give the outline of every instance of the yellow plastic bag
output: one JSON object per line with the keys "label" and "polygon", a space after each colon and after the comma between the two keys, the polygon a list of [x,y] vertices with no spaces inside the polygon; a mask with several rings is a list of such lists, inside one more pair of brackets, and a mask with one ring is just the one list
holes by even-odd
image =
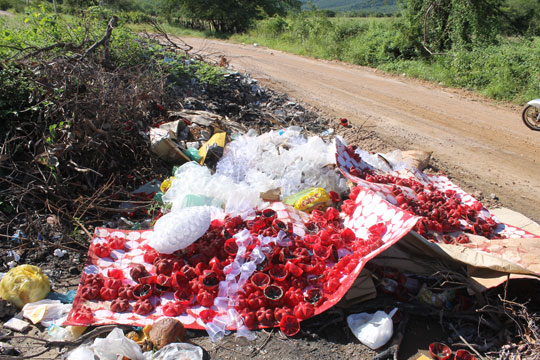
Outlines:
{"label": "yellow plastic bag", "polygon": [[167,190],[171,187],[172,183],[172,182],[175,178],[176,177],[172,176],[163,181],[160,186],[160,190],[162,193],[166,193]]}
{"label": "yellow plastic bag", "polygon": [[0,297],[3,299],[12,303],[21,309],[26,303],[35,302],[44,299],[50,291],[50,283],[48,277],[44,275],[40,268],[32,265],[20,265],[10,270],[2,279],[0,283]]}
{"label": "yellow plastic bag", "polygon": [[282,200],[284,203],[288,204],[301,211],[307,212],[311,212],[314,208],[319,208],[323,209],[327,207],[330,202],[330,197],[323,188],[316,188],[312,187],[299,192],[295,194],[289,196]]}

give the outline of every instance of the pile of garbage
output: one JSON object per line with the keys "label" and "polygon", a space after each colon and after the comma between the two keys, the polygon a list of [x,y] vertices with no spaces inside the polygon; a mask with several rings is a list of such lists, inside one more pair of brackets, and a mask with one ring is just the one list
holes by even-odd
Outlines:
{"label": "pile of garbage", "polygon": [[[504,223],[443,175],[425,175],[420,168],[428,162],[429,154],[414,154],[396,151],[390,154],[371,154],[332,136],[335,131],[315,122],[303,124],[303,108],[290,101],[283,106],[291,111],[267,113],[263,124],[260,104],[239,106],[231,117],[210,112],[227,105],[205,106],[187,98],[183,110],[168,112],[168,120],[149,129],[152,153],[175,166],[171,177],[147,184],[133,194],[152,199],[160,211],[147,222],[151,228],[97,228],[88,251],[88,259],[76,291],[62,295],[51,291],[49,279],[36,266],[24,265],[11,269],[0,282],[0,297],[22,310],[3,326],[18,332],[28,329],[28,320],[46,327],[50,339],[78,345],[66,358],[83,359],[96,355],[101,359],[116,359],[118,355],[131,359],[161,359],[178,358],[203,359],[203,349],[187,342],[185,329],[205,330],[212,341],[219,341],[231,333],[253,341],[257,329],[275,327],[291,339],[298,335],[309,320],[353,296],[346,295],[358,285],[366,264],[377,283],[364,284],[364,292],[355,298],[373,298],[379,293],[391,299],[391,305],[368,311],[350,311],[346,321],[353,335],[371,349],[380,349],[394,337],[393,350],[396,356],[407,323],[402,314],[413,306],[423,306],[435,311],[470,310],[473,304],[465,302],[468,286],[455,291],[442,288],[427,275],[416,276],[412,270],[392,268],[384,255],[415,263],[414,248],[433,257],[435,264],[449,263],[536,277],[535,263],[516,260],[501,253],[498,265],[487,265],[477,258],[495,254],[496,243],[478,248],[480,242],[518,238],[524,240],[535,238],[534,232]],[[435,343],[429,348],[433,358],[446,358],[453,352],[447,345]],[[261,97],[261,89],[249,79],[250,96]],[[106,338],[95,338],[95,331],[112,325]],[[464,349],[458,349],[456,358],[475,358]],[[85,333],[88,327],[99,326],[95,329]]]}

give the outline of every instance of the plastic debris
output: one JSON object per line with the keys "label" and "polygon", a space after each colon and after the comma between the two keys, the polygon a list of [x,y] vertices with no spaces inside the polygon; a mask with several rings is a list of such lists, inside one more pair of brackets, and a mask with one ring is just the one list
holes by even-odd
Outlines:
{"label": "plastic debris", "polygon": [[201,347],[187,343],[173,343],[164,347],[158,351],[154,353],[150,351],[144,353],[144,360],[203,360],[203,352]]}
{"label": "plastic debris", "polygon": [[9,320],[3,324],[3,327],[19,332],[24,332],[31,325],[27,322],[14,317]]}
{"label": "plastic debris", "polygon": [[352,314],[347,317],[347,322],[351,330],[358,340],[372,349],[376,349],[382,346],[388,342],[392,336],[393,332],[393,326],[392,317],[398,309],[395,308],[388,314],[383,311],[378,311],[373,314],[366,313]]}
{"label": "plastic debris", "polygon": [[331,203],[331,199],[324,189],[320,188],[313,188],[313,187],[301,191],[288,197],[282,200],[283,202],[292,206],[297,209],[308,213],[315,209],[324,209]]}
{"label": "plastic debris", "polygon": [[12,269],[4,276],[0,282],[0,295],[3,299],[11,302],[21,309],[25,304],[37,301],[45,298],[50,291],[50,283],[48,277],[44,275],[40,268],[32,265],[21,265]]}
{"label": "plastic debris", "polygon": [[125,357],[132,360],[142,360],[144,359],[142,351],[137,343],[125,337],[121,329],[116,328],[111,331],[106,338],[96,338],[91,348],[93,349],[94,353],[98,356],[100,360],[116,360],[119,358]]}
{"label": "plastic debris", "polygon": [[180,209],[167,214],[157,220],[151,237],[149,240],[149,245],[160,253],[170,254],[178,250],[183,249],[192,244],[208,230],[211,220],[211,214],[210,207],[199,206]]}
{"label": "plastic debris", "polygon": [[172,213],[179,209],[188,206],[189,201],[185,199],[192,195],[200,195],[210,199],[203,200],[207,205],[210,200],[213,206],[223,207],[225,211],[233,216],[247,214],[252,212],[254,208],[259,207],[263,204],[258,192],[254,189],[250,188],[248,184],[237,184],[229,177],[218,174],[211,174],[209,169],[194,162],[190,162],[179,167],[175,173],[175,178],[167,192],[163,195],[162,200],[166,203],[172,204]]}
{"label": "plastic debris", "polygon": [[53,255],[59,258],[62,258],[67,252],[66,250],[60,249],[55,249],[53,253]]}
{"label": "plastic debris", "polygon": [[72,307],[72,304],[62,304],[62,301],[56,300],[44,299],[36,302],[28,303],[22,308],[22,315],[31,321],[35,324],[39,322],[43,325],[47,327],[54,323],[60,323],[64,321]]}
{"label": "plastic debris", "polygon": [[247,134],[228,144],[224,155],[217,165],[217,173],[225,175],[233,179],[238,183],[243,183],[254,189],[259,193],[264,193],[270,190],[281,188],[281,196],[284,198],[310,187],[319,187],[329,191],[343,192],[347,190],[346,181],[334,168],[335,162],[335,147],[332,143],[328,143],[316,136],[306,139],[301,133],[302,129],[297,127],[291,127],[280,131],[272,131],[256,137],[256,132],[250,130]]}
{"label": "plastic debris", "polygon": [[58,300],[65,304],[72,304],[76,295],[76,290],[71,290],[64,294],[55,292],[50,292],[47,297],[47,299],[54,300]]}
{"label": "plastic debris", "polygon": [[57,341],[71,341],[76,339],[82,335],[87,328],[88,327],[82,326],[70,326],[64,327],[54,324],[52,324],[48,327],[47,332],[50,338]]}
{"label": "plastic debris", "polygon": [[92,345],[87,344],[83,344],[78,347],[69,353],[68,354],[66,360],[91,360],[95,358],[94,353],[92,349]]}

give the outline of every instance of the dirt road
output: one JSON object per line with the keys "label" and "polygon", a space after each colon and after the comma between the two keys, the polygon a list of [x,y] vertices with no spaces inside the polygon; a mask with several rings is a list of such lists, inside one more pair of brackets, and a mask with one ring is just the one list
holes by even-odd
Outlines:
{"label": "dirt road", "polygon": [[185,40],[198,51],[213,56],[225,55],[234,69],[248,73],[269,87],[285,92],[299,101],[313,106],[336,117],[346,117],[356,126],[370,126],[386,142],[404,150],[412,148],[433,151],[433,156],[457,183],[467,190],[479,189],[486,196],[497,196],[505,206],[521,212],[540,222],[540,132],[534,132],[522,125],[520,107],[508,105],[496,105],[490,101],[460,90],[448,89],[403,77],[386,75],[373,69],[334,62],[312,59],[252,45],[235,44],[219,41],[190,38]]}

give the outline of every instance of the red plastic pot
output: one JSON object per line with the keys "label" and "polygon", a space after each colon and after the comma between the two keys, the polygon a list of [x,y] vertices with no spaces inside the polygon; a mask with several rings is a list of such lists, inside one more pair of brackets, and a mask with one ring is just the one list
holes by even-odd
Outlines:
{"label": "red plastic pot", "polygon": [[284,315],[279,322],[280,329],[286,336],[291,337],[297,334],[300,330],[300,325],[298,320],[299,319],[294,316],[290,315]]}
{"label": "red plastic pot", "polygon": [[276,307],[274,310],[274,317],[277,322],[280,322],[284,315],[293,315],[293,311],[291,308],[287,307]]}
{"label": "red plastic pot", "polygon": [[313,247],[313,253],[318,259],[325,260],[329,258],[331,254],[331,247],[319,244]]}
{"label": "red plastic pot", "polygon": [[148,299],[153,293],[153,286],[150,284],[139,284],[134,287],[133,291],[133,295],[135,299],[140,300]]}
{"label": "red plastic pot", "polygon": [[458,350],[457,351],[454,358],[456,360],[477,360],[475,356],[470,353],[469,351],[462,349]]}
{"label": "red plastic pot", "polygon": [[259,289],[263,289],[267,287],[269,284],[271,280],[269,275],[265,273],[259,272],[255,272],[251,277],[251,282],[255,287]]}
{"label": "red plastic pot", "polygon": [[275,264],[275,265],[271,267],[268,271],[269,274],[272,279],[276,281],[280,282],[284,281],[287,277],[288,275],[288,271],[286,270],[284,265],[280,264]]}
{"label": "red plastic pot", "polygon": [[191,289],[187,288],[179,288],[174,294],[175,299],[181,304],[184,305],[188,305],[192,303],[195,297]]}
{"label": "red plastic pot", "polygon": [[281,299],[283,295],[283,290],[280,286],[273,284],[271,284],[264,288],[264,296],[271,302],[275,302]]}
{"label": "red plastic pot", "polygon": [[305,295],[304,298],[305,301],[315,306],[322,300],[323,296],[321,289],[317,288],[312,288],[307,290]]}
{"label": "red plastic pot", "polygon": [[215,272],[211,271],[205,271],[205,272],[202,276],[201,283],[206,290],[211,291],[215,290],[218,288],[220,281]]}
{"label": "red plastic pot", "polygon": [[236,254],[238,250],[238,246],[235,238],[230,238],[226,240],[224,245],[224,249],[226,253],[232,256],[236,255]]}
{"label": "red plastic pot", "polygon": [[312,222],[309,222],[304,225],[304,228],[307,234],[313,235],[318,233],[319,231],[319,227],[316,223]]}
{"label": "red plastic pot", "polygon": [[450,357],[452,352],[450,348],[447,345],[442,343],[437,342],[435,343],[431,343],[429,346],[429,351],[433,359],[438,360],[448,360]]}
{"label": "red plastic pot", "polygon": [[263,217],[267,222],[272,223],[274,219],[275,219],[277,214],[276,213],[273,209],[265,209],[264,211],[263,209],[262,215]]}

